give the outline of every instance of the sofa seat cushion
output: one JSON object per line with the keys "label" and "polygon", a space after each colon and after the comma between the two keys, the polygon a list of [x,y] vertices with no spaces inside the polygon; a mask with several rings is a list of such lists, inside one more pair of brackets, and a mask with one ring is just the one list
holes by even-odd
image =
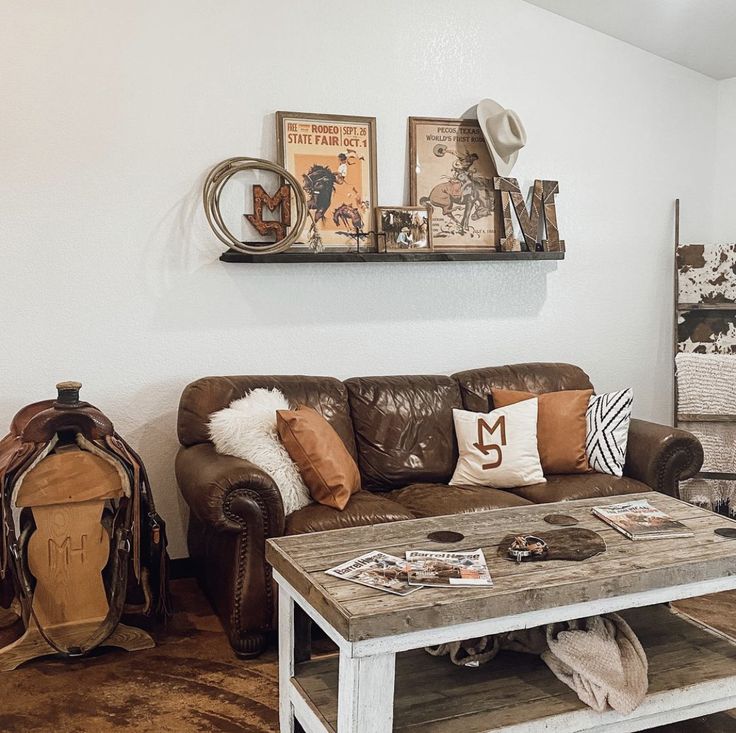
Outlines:
{"label": "sofa seat cushion", "polygon": [[405,507],[417,517],[426,517],[483,511],[503,508],[529,505],[531,502],[511,492],[483,486],[451,485],[432,483],[419,483],[395,490],[386,495],[393,501]]}
{"label": "sofa seat cushion", "polygon": [[331,507],[316,503],[302,508],[285,517],[285,534],[296,534],[369,525],[411,519],[415,518],[410,510],[387,498],[367,491],[359,491],[351,496],[344,510],[340,511]]}
{"label": "sofa seat cushion", "polygon": [[649,486],[632,478],[596,473],[587,474],[549,475],[546,482],[517,488],[511,490],[513,494],[537,504],[571,500],[613,496],[645,492],[651,490]]}

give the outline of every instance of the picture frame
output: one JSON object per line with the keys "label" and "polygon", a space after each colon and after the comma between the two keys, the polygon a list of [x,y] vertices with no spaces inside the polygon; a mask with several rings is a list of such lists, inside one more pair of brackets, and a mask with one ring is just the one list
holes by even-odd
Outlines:
{"label": "picture frame", "polygon": [[432,238],[435,251],[496,251],[498,244],[496,205],[497,198],[493,182],[496,171],[477,119],[410,117],[408,121],[409,133],[409,165],[410,205],[428,206],[431,210]]}
{"label": "picture frame", "polygon": [[387,253],[418,254],[433,251],[431,213],[428,207],[421,206],[381,206],[376,208],[376,215],[378,246],[379,251]]}
{"label": "picture frame", "polygon": [[275,116],[276,122],[278,163],[301,182],[308,203],[309,217],[304,229],[291,249],[338,252],[375,252],[377,248],[375,213],[377,198],[377,156],[376,117],[370,117],[277,111]]}

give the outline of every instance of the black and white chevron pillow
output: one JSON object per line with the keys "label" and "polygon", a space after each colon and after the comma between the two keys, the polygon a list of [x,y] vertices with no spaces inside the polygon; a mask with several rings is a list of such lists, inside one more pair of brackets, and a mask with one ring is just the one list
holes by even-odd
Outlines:
{"label": "black and white chevron pillow", "polygon": [[586,442],[586,452],[591,469],[598,472],[622,477],[626,453],[627,441],[633,401],[633,390],[629,388],[621,391],[591,396],[586,414],[587,429]]}

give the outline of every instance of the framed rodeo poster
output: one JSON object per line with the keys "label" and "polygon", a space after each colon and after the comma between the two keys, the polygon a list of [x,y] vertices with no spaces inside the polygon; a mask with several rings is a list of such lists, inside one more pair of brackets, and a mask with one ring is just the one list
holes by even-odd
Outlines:
{"label": "framed rodeo poster", "polygon": [[496,172],[482,132],[476,120],[409,117],[409,160],[410,204],[428,207],[431,213],[433,247],[436,251],[496,250],[495,196],[493,180]]}
{"label": "framed rodeo poster", "polygon": [[278,111],[276,115],[278,156],[279,163],[301,183],[307,202],[309,216],[303,232],[293,248],[303,250],[343,252],[358,251],[377,251],[375,209],[377,201],[376,126],[375,117],[342,116]]}

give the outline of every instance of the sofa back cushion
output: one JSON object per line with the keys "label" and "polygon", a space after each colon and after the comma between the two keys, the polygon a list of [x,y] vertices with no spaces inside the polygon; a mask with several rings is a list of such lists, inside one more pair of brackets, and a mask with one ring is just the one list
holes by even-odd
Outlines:
{"label": "sofa back cushion", "polygon": [[318,411],[336,431],[352,456],[357,457],[346,388],[339,380],[329,377],[299,376],[230,376],[226,377],[205,377],[187,385],[181,397],[178,415],[178,434],[180,443],[186,446],[209,441],[208,424],[210,414],[226,407],[234,400],[242,397],[254,388],[279,389],[293,406],[305,405]]}
{"label": "sofa back cushion", "polygon": [[459,385],[464,409],[477,412],[487,412],[495,408],[492,401],[491,392],[493,388],[531,392],[537,394],[567,390],[581,390],[592,389],[592,385],[588,376],[583,370],[576,366],[564,363],[525,363],[513,365],[476,369],[460,372],[453,375]]}
{"label": "sofa back cushion", "polygon": [[355,377],[346,381],[356,441],[359,467],[362,475],[364,488],[384,491],[414,483],[446,483],[452,475],[457,459],[457,449],[454,433],[452,409],[461,407],[460,392],[456,380],[445,376]]}

